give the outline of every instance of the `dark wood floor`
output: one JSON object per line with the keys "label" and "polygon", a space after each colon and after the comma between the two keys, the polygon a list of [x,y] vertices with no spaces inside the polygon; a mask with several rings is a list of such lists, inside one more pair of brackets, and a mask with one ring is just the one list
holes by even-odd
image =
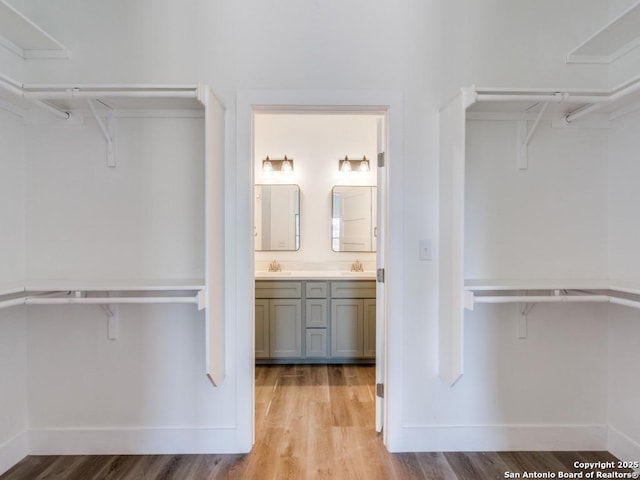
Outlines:
{"label": "dark wood floor", "polygon": [[303,366],[256,366],[256,443],[251,453],[246,455],[30,456],[1,476],[0,480],[108,480],[260,479],[302,479],[365,480],[416,479],[473,480],[510,478],[506,473],[541,472],[580,472],[572,466],[576,460],[588,462],[615,461],[614,457],[606,452],[489,452],[388,454],[374,428],[374,366],[307,365]]}

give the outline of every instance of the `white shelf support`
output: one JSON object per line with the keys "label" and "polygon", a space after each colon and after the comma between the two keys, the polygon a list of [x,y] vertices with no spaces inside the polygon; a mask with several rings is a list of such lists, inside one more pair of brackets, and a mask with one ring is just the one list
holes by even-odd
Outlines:
{"label": "white shelf support", "polygon": [[119,331],[118,305],[114,304],[110,304],[106,305],[100,305],[101,308],[105,313],[107,317],[107,338],[110,340],[114,340],[118,339]]}
{"label": "white shelf support", "polygon": [[517,337],[520,339],[526,339],[528,336],[528,315],[536,304],[530,303],[517,303],[517,310],[518,313],[517,318]]}
{"label": "white shelf support", "polygon": [[107,166],[111,168],[116,168],[116,157],[114,120],[111,112],[108,113],[106,119],[106,124],[102,120],[95,105],[95,100],[88,98],[87,102],[92,113],[106,140],[107,154]]}
{"label": "white shelf support", "polygon": [[516,305],[518,309],[517,326],[517,335],[519,339],[527,339],[527,329],[528,325],[526,309],[526,305],[520,303]]}
{"label": "white shelf support", "polygon": [[540,122],[548,107],[549,103],[544,103],[539,111],[533,124],[529,130],[528,127],[528,123],[526,119],[526,111],[521,121],[519,121],[518,126],[518,155],[517,153],[518,167],[520,170],[524,170],[528,169],[528,146]]}

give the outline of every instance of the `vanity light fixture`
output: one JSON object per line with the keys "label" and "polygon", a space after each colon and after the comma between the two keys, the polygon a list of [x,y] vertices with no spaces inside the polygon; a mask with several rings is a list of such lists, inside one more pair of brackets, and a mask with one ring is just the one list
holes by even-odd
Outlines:
{"label": "vanity light fixture", "polygon": [[370,167],[369,160],[364,155],[361,161],[354,160],[354,161],[348,159],[348,155],[343,159],[339,160],[339,172],[353,172],[353,163],[355,162],[357,165],[357,171],[362,172],[370,172]]}
{"label": "vanity light fixture", "polygon": [[285,156],[284,159],[270,159],[268,155],[262,162],[262,169],[263,173],[277,172],[288,173],[293,172],[294,169],[293,160]]}

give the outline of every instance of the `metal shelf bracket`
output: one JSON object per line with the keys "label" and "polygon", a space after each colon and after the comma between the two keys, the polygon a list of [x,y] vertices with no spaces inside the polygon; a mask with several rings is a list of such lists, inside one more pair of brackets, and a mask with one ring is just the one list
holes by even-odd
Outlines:
{"label": "metal shelf bracket", "polygon": [[87,101],[89,107],[106,140],[107,152],[107,166],[114,169],[116,165],[115,129],[115,121],[110,111],[106,117],[106,124],[99,115],[93,99],[89,98]]}

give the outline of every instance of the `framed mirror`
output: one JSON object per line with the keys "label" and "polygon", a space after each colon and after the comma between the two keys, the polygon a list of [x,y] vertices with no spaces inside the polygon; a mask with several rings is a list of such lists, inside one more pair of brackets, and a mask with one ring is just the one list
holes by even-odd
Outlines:
{"label": "framed mirror", "polygon": [[298,185],[292,184],[266,184],[264,185],[255,185],[255,197],[254,208],[255,212],[254,223],[254,232],[255,242],[254,247],[256,251],[297,251],[300,247],[300,190]]}
{"label": "framed mirror", "polygon": [[332,190],[332,250],[338,252],[374,252],[376,248],[377,227],[376,222],[376,208],[377,188],[373,186],[334,186]]}

